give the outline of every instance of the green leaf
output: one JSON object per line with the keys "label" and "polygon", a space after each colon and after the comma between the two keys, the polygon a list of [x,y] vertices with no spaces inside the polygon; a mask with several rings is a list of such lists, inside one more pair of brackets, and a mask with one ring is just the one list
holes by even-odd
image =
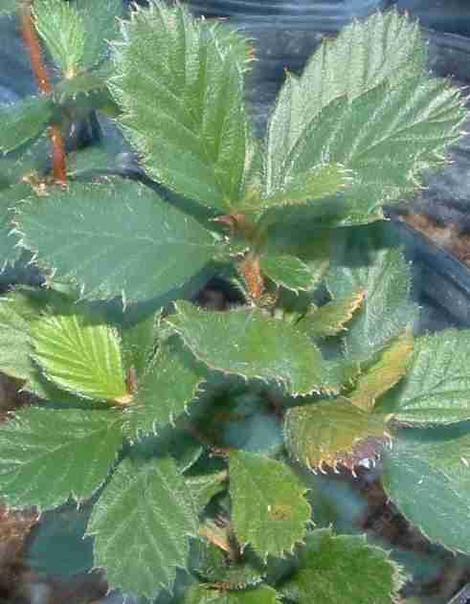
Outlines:
{"label": "green leaf", "polygon": [[409,366],[410,358],[413,351],[413,337],[408,333],[406,333],[394,342],[382,353],[381,358],[366,371],[366,373],[360,376],[354,389],[348,396],[353,404],[366,411],[372,411],[378,398],[379,398],[399,382],[406,373]]}
{"label": "green leaf", "polygon": [[311,508],[305,497],[306,488],[286,464],[257,454],[240,451],[230,454],[229,466],[230,484],[230,495],[232,503],[232,517],[235,533],[242,546],[249,543],[263,559],[270,555],[280,557],[292,550],[297,543],[303,540],[311,514]]}
{"label": "green leaf", "polygon": [[311,170],[298,174],[293,177],[287,178],[282,187],[274,192],[272,196],[265,198],[258,202],[257,207],[267,208],[275,206],[280,206],[301,205],[328,197],[332,197],[350,185],[352,181],[352,173],[339,164],[325,164],[316,166]]}
{"label": "green leaf", "polygon": [[422,74],[426,67],[425,44],[417,24],[402,16],[396,10],[385,13],[378,12],[365,21],[354,23],[342,31],[336,40],[328,40],[324,42],[306,66],[300,78],[289,74],[281,91],[268,128],[268,147],[266,169],[266,193],[270,194],[284,183],[286,178],[285,165],[294,148],[312,132],[311,125],[321,111],[335,99],[346,94],[352,100],[388,79],[399,84],[406,78]]}
{"label": "green leaf", "polygon": [[12,232],[13,228],[12,220],[13,218],[13,212],[12,208],[24,195],[28,195],[30,191],[29,186],[23,183],[9,187],[0,191],[0,273],[6,267],[14,264],[21,257],[21,249],[16,238]]}
{"label": "green leaf", "polygon": [[398,591],[403,582],[398,568],[390,559],[383,549],[369,545],[362,536],[342,535],[334,536],[328,528],[314,531],[308,541],[307,548],[301,557],[301,568],[288,585],[288,590],[299,604],[392,604],[397,601]]}
{"label": "green leaf", "polygon": [[247,590],[242,591],[230,592],[214,589],[209,586],[199,585],[190,589],[184,601],[184,604],[279,604],[278,594],[275,590],[268,586],[262,586]]}
{"label": "green leaf", "polygon": [[104,568],[111,589],[118,588],[127,593],[138,594],[152,600],[161,589],[169,590],[174,581],[177,568],[185,568],[189,551],[189,536],[197,534],[197,516],[191,496],[173,460],[169,458],[159,458],[145,463],[126,459],[119,466],[95,506],[88,528],[88,534],[95,536],[95,565]]}
{"label": "green leaf", "polygon": [[199,309],[187,302],[181,301],[176,304],[176,314],[166,318],[197,358],[213,369],[252,378],[280,382],[291,394],[306,394],[322,388],[329,388],[331,379],[328,368],[319,351],[311,342],[309,338],[287,322],[271,318],[258,309],[243,309],[224,312],[211,312]]}
{"label": "green leaf", "polygon": [[71,78],[66,78],[57,83],[54,91],[60,103],[64,103],[68,101],[75,101],[82,95],[87,96],[94,94],[106,92],[107,83],[105,77],[96,71],[94,72],[82,72],[75,75]]}
{"label": "green leaf", "polygon": [[114,179],[104,183],[70,183],[68,190],[54,189],[47,198],[39,200],[35,198],[21,208],[18,218],[23,245],[37,255],[39,266],[55,269],[57,278],[70,279],[82,285],[85,297],[106,298],[122,295],[127,300],[143,300],[162,295],[182,284],[204,267],[216,250],[214,238],[193,219],[161,200],[152,190],[138,183],[127,180]]}
{"label": "green leaf", "polygon": [[86,68],[93,67],[103,59],[109,42],[116,38],[119,30],[119,23],[118,18],[124,15],[123,4],[121,0],[101,0],[98,2],[95,0],[74,0],[73,6],[80,16],[86,33],[86,42],[81,61],[82,66]]}
{"label": "green leaf", "polygon": [[121,348],[125,365],[127,371],[133,369],[138,377],[142,374],[148,366],[156,351],[158,342],[157,328],[159,327],[161,313],[158,312],[151,315],[131,326],[126,326],[122,331],[122,337]]}
{"label": "green leaf", "polygon": [[158,431],[169,423],[173,423],[176,418],[183,413],[194,398],[203,380],[203,375],[197,371],[192,360],[177,342],[164,342],[157,354],[146,369],[140,379],[134,400],[128,416],[128,432],[134,438],[154,433]]}
{"label": "green leaf", "polygon": [[470,510],[470,434],[443,434],[436,430],[427,430],[418,432],[414,431],[411,436],[402,435],[396,442],[393,450],[387,456],[384,462],[384,485],[388,495],[412,524],[416,525],[431,541],[439,542],[448,548],[470,553],[470,527],[468,521]]}
{"label": "green leaf", "polygon": [[409,371],[402,384],[388,396],[386,402],[397,420],[406,424],[448,424],[470,419],[470,371],[468,365],[468,355],[470,351],[470,331],[445,330],[437,333],[420,337],[415,340],[414,352],[411,359]]}
{"label": "green leaf", "polygon": [[226,486],[225,484],[227,476],[226,471],[220,471],[207,474],[185,476],[185,481],[193,499],[196,508],[199,513],[202,513],[205,507],[206,507],[213,497],[225,490]]}
{"label": "green leaf", "polygon": [[50,121],[52,116],[52,105],[49,99],[45,97],[31,97],[20,101],[10,106],[4,106],[0,108],[0,154],[7,153],[16,149],[39,136],[46,127]]}
{"label": "green leaf", "polygon": [[[446,148],[459,139],[466,114],[460,92],[445,81],[421,78],[403,81],[399,87],[384,83],[351,101],[345,96],[334,100],[309,124],[308,129],[282,163],[286,166],[280,186],[284,186],[285,180],[296,177],[322,163],[326,155],[330,162],[340,164],[354,173],[354,183],[341,194],[338,224],[360,224],[383,218],[382,205],[403,199],[419,186],[421,176],[424,171],[443,165]],[[330,201],[325,204],[325,212],[330,211]]]}
{"label": "green leaf", "polygon": [[297,257],[288,255],[263,255],[260,260],[260,265],[262,272],[270,278],[275,283],[293,291],[304,290],[312,290],[317,283],[320,275],[314,271],[312,271],[310,267]]}
{"label": "green leaf", "polygon": [[384,416],[367,413],[351,404],[347,399],[335,399],[289,408],[285,420],[285,435],[287,448],[294,459],[312,469],[318,468],[323,472],[323,466],[335,469],[341,465],[351,470],[362,462],[375,461],[381,451],[383,443],[387,436]]}
{"label": "green leaf", "polygon": [[87,42],[87,38],[84,21],[71,3],[60,0],[34,0],[33,9],[36,27],[57,66],[61,69],[67,78],[71,78],[80,70]]}
{"label": "green leaf", "polygon": [[111,327],[104,324],[89,324],[82,315],[54,315],[43,317],[35,322],[32,329],[32,341],[34,349],[34,359],[38,362],[47,378],[65,390],[88,398],[125,403],[129,399],[120,352],[120,342],[117,334]]}
{"label": "green leaf", "polygon": [[247,167],[248,129],[243,100],[243,75],[247,60],[246,46],[234,32],[206,22],[193,20],[182,5],[170,8],[160,2],[152,2],[148,10],[139,10],[125,27],[125,43],[116,47],[115,59],[117,76],[111,80],[112,92],[123,113],[120,122],[127,136],[138,152],[150,176],[178,193],[211,207],[228,210],[242,198]]}
{"label": "green leaf", "polygon": [[299,327],[303,330],[307,331],[312,337],[319,338],[336,335],[340,332],[346,330],[346,326],[352,319],[357,310],[361,307],[364,302],[364,293],[361,291],[343,298],[334,300],[314,309],[301,320]]}
{"label": "green leaf", "polygon": [[[368,360],[394,338],[404,331],[414,321],[416,314],[414,308],[409,300],[410,284],[410,271],[401,251],[396,249],[369,250],[367,259],[359,264],[354,261],[354,253],[346,247],[344,263],[332,267],[327,278],[327,286],[333,297],[339,299],[354,295],[359,291],[364,291],[365,301],[346,335],[345,344],[348,353],[359,360]],[[350,256],[352,261],[348,262]]]}
{"label": "green leaf", "polygon": [[112,410],[100,411],[87,411],[75,409],[62,410],[27,407],[16,414],[15,418],[1,425],[0,430],[0,491],[10,506],[21,508],[36,506],[43,509],[54,508],[64,503],[71,497],[77,500],[88,499],[106,478],[122,444],[121,423],[120,415]]}
{"label": "green leaf", "polygon": [[31,351],[29,339],[29,331],[30,321],[36,318],[36,309],[27,296],[19,292],[14,292],[0,299],[0,371],[12,377],[22,380],[28,380],[33,372],[33,368],[30,358]]}

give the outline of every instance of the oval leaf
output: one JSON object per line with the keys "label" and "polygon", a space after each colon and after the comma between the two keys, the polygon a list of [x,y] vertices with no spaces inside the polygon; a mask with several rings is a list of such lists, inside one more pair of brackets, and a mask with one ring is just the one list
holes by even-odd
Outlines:
{"label": "oval leaf", "polygon": [[231,454],[229,464],[230,486],[230,495],[232,503],[232,517],[236,536],[242,545],[249,543],[260,556],[282,556],[293,549],[297,542],[302,541],[306,532],[306,526],[311,516],[311,508],[305,497],[306,488],[287,465],[258,454],[239,451]]}
{"label": "oval leaf", "polygon": [[87,411],[75,409],[60,410],[29,407],[17,413],[14,419],[2,424],[0,428],[0,491],[10,506],[22,508],[33,506],[45,509],[56,507],[64,503],[71,497],[78,500],[89,498],[105,479],[115,459],[123,441],[121,430],[120,415],[112,410],[100,411]]}
{"label": "oval leaf", "polygon": [[143,300],[162,295],[182,284],[204,267],[215,252],[215,243],[211,235],[193,219],[172,207],[147,187],[132,181],[115,179],[101,184],[71,183],[67,191],[53,189],[47,198],[33,199],[22,207],[18,217],[20,233],[23,245],[37,255],[40,266],[54,270],[57,277],[77,282],[83,287],[85,297],[104,299],[122,295],[126,300]]}
{"label": "oval leaf", "polygon": [[[306,290],[312,289],[317,283],[321,275],[315,272],[306,264],[300,259],[294,256],[284,255],[270,255],[261,257],[260,264],[262,272],[270,278],[275,283],[293,291]],[[325,264],[325,271],[327,267]]]}

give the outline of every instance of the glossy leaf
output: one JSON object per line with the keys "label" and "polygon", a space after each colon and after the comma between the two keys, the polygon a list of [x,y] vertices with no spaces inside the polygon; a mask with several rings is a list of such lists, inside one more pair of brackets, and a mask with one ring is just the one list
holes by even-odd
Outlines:
{"label": "glossy leaf", "polygon": [[36,506],[43,509],[54,508],[64,503],[71,497],[78,500],[88,499],[106,478],[123,442],[120,415],[112,410],[100,411],[87,411],[75,409],[62,410],[27,407],[16,414],[15,418],[2,424],[0,428],[0,491],[10,506],[21,508]]}
{"label": "glossy leaf", "polygon": [[445,330],[437,333],[420,337],[415,340],[415,347],[408,374],[400,387],[391,393],[387,403],[397,419],[406,424],[447,424],[470,419],[470,372],[468,368],[468,356],[470,349],[470,331]]}
{"label": "glossy leaf", "polygon": [[361,307],[364,302],[364,293],[360,291],[347,297],[333,300],[313,310],[302,319],[299,325],[300,329],[307,332],[313,337],[320,338],[336,335],[341,332],[346,331],[347,325],[352,319],[354,315]]}
{"label": "glossy leaf", "polygon": [[42,97],[31,97],[23,100],[19,101],[13,105],[8,105],[0,107],[0,154],[12,151],[20,147],[24,144],[39,136],[50,122],[52,115],[52,105],[49,99]]}
{"label": "glossy leaf", "polygon": [[136,182],[115,179],[104,183],[70,183],[69,190],[56,189],[39,202],[35,198],[21,208],[18,219],[23,245],[37,255],[39,266],[56,271],[57,278],[69,279],[81,285],[87,298],[108,298],[121,295],[127,300],[143,300],[162,295],[184,283],[204,266],[215,252],[214,238],[193,219],[164,202],[153,191]]}
{"label": "glossy leaf", "polygon": [[380,359],[361,376],[359,378],[355,388],[348,396],[353,404],[366,411],[371,411],[379,398],[399,382],[405,375],[410,363],[410,357],[413,351],[413,339],[408,332],[391,344],[382,354]]}
{"label": "glossy leaf", "polygon": [[317,284],[318,276],[311,268],[300,259],[294,256],[284,255],[266,255],[261,257],[260,263],[260,267],[263,273],[269,277],[273,282],[288,289],[295,291],[312,289]]}
{"label": "glossy leaf", "polygon": [[242,545],[249,543],[259,555],[265,558],[269,555],[280,557],[292,550],[296,543],[303,540],[311,514],[311,508],[305,497],[306,488],[286,464],[261,455],[240,451],[231,454],[229,462],[230,494],[232,505],[232,518],[236,536]]}
{"label": "glossy leaf", "polygon": [[145,167],[151,177],[177,192],[211,207],[228,210],[243,196],[249,142],[247,120],[243,104],[243,77],[248,57],[247,48],[236,33],[207,22],[194,20],[183,6],[169,7],[160,2],[152,2],[148,10],[139,10],[125,27],[125,43],[116,47],[115,60],[117,75],[112,81],[112,91],[123,112],[120,122],[127,136],[142,158]]}
{"label": "glossy leaf", "polygon": [[470,435],[464,432],[453,434],[443,434],[433,430],[428,430],[414,433],[406,439],[404,435],[396,441],[394,448],[387,456],[384,463],[384,485],[388,495],[410,522],[416,526],[432,541],[439,542],[448,548],[470,553],[470,528],[468,522],[470,511]]}
{"label": "glossy leaf", "polygon": [[347,399],[335,399],[289,408],[285,420],[285,434],[288,450],[294,459],[310,468],[323,470],[323,466],[335,469],[342,464],[351,470],[362,462],[368,464],[370,460],[375,461],[381,451],[383,442],[386,438],[386,429],[384,417],[367,413],[351,404]]}
{"label": "glossy leaf", "polygon": [[167,319],[196,357],[211,368],[228,373],[238,374],[246,377],[279,382],[291,393],[303,394],[329,387],[331,377],[318,349],[312,345],[310,339],[290,324],[264,315],[260,310],[246,309],[223,312],[211,312],[200,309],[186,302],[181,301],[176,304],[177,313]]}
{"label": "glossy leaf", "polygon": [[129,594],[138,594],[152,600],[162,589],[170,590],[176,575],[176,568],[185,568],[189,551],[189,537],[197,534],[197,515],[190,493],[173,460],[169,458],[159,458],[146,462],[128,459],[121,463],[95,505],[88,528],[88,534],[95,536],[95,565],[105,569],[110,588],[117,588]]}
{"label": "glossy leaf", "polygon": [[32,331],[32,340],[34,348],[34,357],[48,378],[63,389],[88,398],[118,402],[130,402],[120,352],[120,342],[115,330],[104,324],[89,324],[82,315],[53,315],[42,318],[35,322]]}
{"label": "glossy leaf", "polygon": [[301,555],[301,568],[286,588],[299,604],[392,604],[397,601],[398,591],[403,582],[399,569],[383,549],[369,545],[362,536],[344,535],[334,536],[329,529],[321,529],[313,532],[307,543],[307,548]]}

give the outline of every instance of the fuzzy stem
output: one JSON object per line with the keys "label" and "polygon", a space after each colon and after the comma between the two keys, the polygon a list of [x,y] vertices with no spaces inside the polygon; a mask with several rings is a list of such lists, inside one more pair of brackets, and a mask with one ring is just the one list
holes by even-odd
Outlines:
{"label": "fuzzy stem", "polygon": [[[41,47],[35,27],[31,9],[31,2],[27,0],[22,2],[20,10],[22,35],[30,56],[31,64],[40,92],[46,96],[51,96],[53,89],[50,80],[49,75],[43,60]],[[63,185],[67,184],[67,176],[66,153],[65,141],[58,125],[52,125],[50,129],[50,136],[52,147],[53,177],[55,182]]]}

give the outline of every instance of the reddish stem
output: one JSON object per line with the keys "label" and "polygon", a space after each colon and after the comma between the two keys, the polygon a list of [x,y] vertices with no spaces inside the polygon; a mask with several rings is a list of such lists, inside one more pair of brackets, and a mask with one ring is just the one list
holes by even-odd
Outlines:
{"label": "reddish stem", "polygon": [[[53,89],[50,80],[49,75],[43,60],[41,47],[34,23],[32,15],[30,2],[23,2],[21,9],[21,22],[23,39],[30,55],[31,64],[40,92],[46,96],[51,96]],[[50,136],[52,147],[53,177],[55,182],[63,185],[67,184],[67,176],[66,153],[65,141],[58,125],[52,125],[50,129]]]}

